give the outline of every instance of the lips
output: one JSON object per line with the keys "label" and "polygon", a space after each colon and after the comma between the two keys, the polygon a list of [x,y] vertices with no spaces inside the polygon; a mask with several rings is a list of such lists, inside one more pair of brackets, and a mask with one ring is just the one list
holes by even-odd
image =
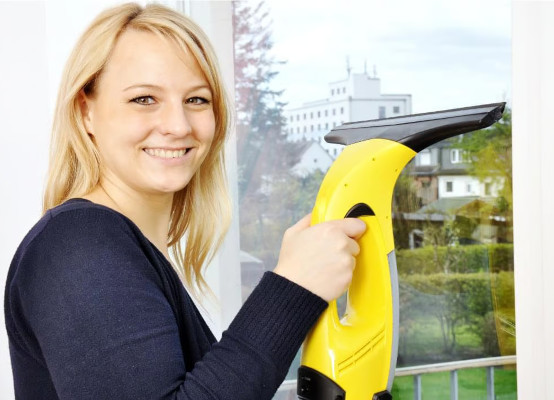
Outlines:
{"label": "lips", "polygon": [[170,149],[156,148],[145,148],[144,151],[148,154],[152,156],[163,158],[167,158],[167,159],[183,157],[191,148]]}

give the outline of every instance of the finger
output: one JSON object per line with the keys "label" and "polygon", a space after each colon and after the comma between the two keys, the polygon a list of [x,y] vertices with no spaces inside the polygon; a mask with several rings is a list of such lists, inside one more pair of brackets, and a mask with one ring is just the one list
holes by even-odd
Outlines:
{"label": "finger", "polygon": [[357,241],[353,239],[349,239],[348,248],[348,252],[355,257],[358,256],[358,255],[360,251],[360,247]]}
{"label": "finger", "polygon": [[365,222],[357,218],[346,218],[342,219],[330,221],[329,222],[333,224],[343,231],[346,235],[354,239],[358,239],[366,230],[366,226]]}

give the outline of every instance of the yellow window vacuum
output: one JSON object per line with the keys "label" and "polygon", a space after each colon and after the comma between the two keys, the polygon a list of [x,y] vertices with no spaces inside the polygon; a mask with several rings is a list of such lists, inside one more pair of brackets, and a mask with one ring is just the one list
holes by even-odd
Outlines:
{"label": "yellow window vacuum", "polygon": [[501,118],[505,102],[408,116],[342,124],[325,136],[326,142],[347,145],[330,168],[321,185],[312,214],[312,224],[348,217],[359,217],[367,223],[367,231],[359,240],[361,250],[357,258],[353,279],[347,293],[347,304],[344,316],[339,320],[336,301],[332,302],[309,334],[303,346],[301,365],[298,371],[297,395],[303,400],[392,400],[390,393],[395,373],[398,347],[399,309],[398,284],[391,212],[393,191],[397,178],[404,167],[418,152],[435,143],[450,137],[488,127]]}

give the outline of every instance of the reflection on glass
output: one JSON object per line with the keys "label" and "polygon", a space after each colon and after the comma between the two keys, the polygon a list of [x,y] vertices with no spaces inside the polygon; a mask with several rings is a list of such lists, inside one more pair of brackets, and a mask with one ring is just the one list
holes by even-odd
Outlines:
{"label": "reflection on glass", "polygon": [[[405,367],[515,355],[515,337],[511,165],[511,115],[508,109],[502,120],[488,129],[448,140],[433,146],[422,163],[419,154],[404,171],[396,187],[394,202],[395,238],[400,285],[400,335],[398,368]],[[487,393],[487,373],[492,373],[497,398],[516,398],[516,378],[514,361],[507,361],[507,365],[495,367],[493,373],[482,368],[460,369],[457,375],[458,393],[465,398],[476,398]],[[450,398],[451,378],[440,379],[438,374],[425,374],[420,383],[426,399]],[[413,398],[415,382],[412,375],[395,379],[394,398]],[[450,154],[458,154],[454,160]]]}

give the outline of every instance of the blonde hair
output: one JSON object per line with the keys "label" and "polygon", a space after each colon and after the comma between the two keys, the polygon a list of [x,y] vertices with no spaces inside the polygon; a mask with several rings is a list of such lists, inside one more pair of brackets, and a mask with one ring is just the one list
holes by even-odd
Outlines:
{"label": "blonde hair", "polygon": [[[169,8],[154,3],[143,7],[133,3],[128,3],[103,11],[92,23],[78,41],[66,64],[59,90],[52,131],[50,162],[43,202],[43,212],[71,198],[79,197],[89,193],[100,181],[100,157],[96,148],[86,131],[79,103],[79,93],[83,90],[87,93],[94,93],[95,86],[121,33],[127,29],[133,29],[150,32],[171,40],[180,48],[194,57],[203,72],[212,92],[215,121],[215,133],[211,147],[203,163],[185,188],[174,194],[168,238],[168,244],[188,286],[194,291],[196,286],[202,292],[208,288],[202,276],[202,269],[212,258],[222,242],[230,221],[231,208],[228,194],[224,161],[224,145],[230,122],[230,111],[214,52],[204,32],[189,18]],[[182,238],[187,240],[183,249],[181,242]]]}

